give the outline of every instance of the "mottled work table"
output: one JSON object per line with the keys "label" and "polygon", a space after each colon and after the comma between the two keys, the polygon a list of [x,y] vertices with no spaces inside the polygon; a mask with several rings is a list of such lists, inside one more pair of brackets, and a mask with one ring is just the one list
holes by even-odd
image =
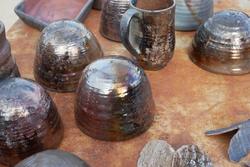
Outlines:
{"label": "mottled work table", "polygon": [[[93,167],[135,167],[139,152],[144,145],[146,143],[152,139],[161,139],[166,140],[176,148],[184,144],[196,144],[203,150],[210,155],[216,167],[234,167],[241,166],[229,162],[227,156],[227,150],[229,138],[225,136],[219,137],[207,137],[203,134],[206,130],[219,128],[230,125],[232,123],[244,120],[250,118],[250,75],[238,76],[226,76],[213,74],[205,71],[199,68],[190,61],[188,55],[188,49],[191,43],[194,32],[177,32],[177,43],[174,57],[168,66],[163,70],[156,72],[146,72],[151,82],[153,94],[157,109],[154,124],[146,133],[134,139],[123,142],[105,142],[95,140],[83,134],[76,126],[73,113],[74,105],[74,94],[70,94],[50,93],[56,103],[64,124],[65,130],[65,136],[60,148],[73,153],[79,156],[85,160]],[[37,40],[39,38],[40,32],[26,25],[19,20],[8,32],[8,38],[12,46],[12,52],[16,59],[21,73],[23,77],[33,79],[33,62]],[[118,55],[131,56],[124,47],[119,43],[109,41],[103,38],[98,32],[99,26],[100,12],[92,10],[84,24],[96,35],[106,55],[114,54]],[[240,9],[250,14],[250,0],[215,0],[216,10],[229,8]]]}

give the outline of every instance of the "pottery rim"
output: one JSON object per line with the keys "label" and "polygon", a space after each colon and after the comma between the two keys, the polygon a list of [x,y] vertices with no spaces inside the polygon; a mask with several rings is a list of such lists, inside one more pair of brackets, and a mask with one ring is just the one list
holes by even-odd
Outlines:
{"label": "pottery rim", "polygon": [[176,4],[176,0],[170,0],[172,1],[171,4],[170,6],[169,4],[169,6],[162,9],[158,9],[152,10],[144,9],[137,7],[136,8],[135,2],[136,4],[137,0],[129,0],[129,3],[131,7],[139,11],[150,13],[159,13],[167,11],[172,9],[175,8]]}

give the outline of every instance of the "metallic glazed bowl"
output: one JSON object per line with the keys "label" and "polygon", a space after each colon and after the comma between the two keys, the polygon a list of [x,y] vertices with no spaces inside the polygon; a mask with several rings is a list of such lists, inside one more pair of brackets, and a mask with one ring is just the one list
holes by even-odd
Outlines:
{"label": "metallic glazed bowl", "polygon": [[129,8],[129,0],[106,0],[106,1],[103,5],[102,14],[101,14],[100,33],[106,38],[114,41],[121,42],[120,33],[120,22],[123,15]]}
{"label": "metallic glazed bowl", "polygon": [[249,16],[244,13],[239,11],[230,10],[227,10],[217,13],[198,29],[198,30],[193,41],[193,49],[190,55],[191,60],[196,64],[202,68],[209,71],[222,74],[235,75],[244,74],[250,72],[250,21]]}
{"label": "metallic glazed bowl", "polygon": [[70,153],[65,152],[60,150],[48,150],[32,155],[32,156],[27,158],[16,165],[15,167],[88,167],[88,165],[82,160],[78,157]]}
{"label": "metallic glazed bowl", "polygon": [[154,103],[149,82],[143,69],[127,58],[115,56],[110,56],[98,60],[89,65],[84,71],[78,88],[77,95],[75,113],[75,117],[79,128],[86,134],[90,136],[101,140],[114,141],[124,140],[132,138],[142,133],[148,129],[153,121]]}
{"label": "metallic glazed bowl", "polygon": [[47,149],[55,148],[59,145],[61,140],[63,136],[63,127],[56,107],[54,103],[48,94],[43,88],[33,81],[19,78],[9,78],[11,79],[6,79],[0,82],[0,142],[0,163],[12,166],[19,162],[21,160],[37,152]]}
{"label": "metallic glazed bowl", "polygon": [[60,92],[72,92],[76,90],[77,86],[83,70],[88,64],[97,59],[103,56],[102,50],[96,38],[85,26],[80,23],[73,21],[66,20],[62,20],[50,24],[50,25],[43,30],[40,39],[38,43],[36,56],[34,64],[34,72],[36,80],[43,86],[50,90]]}
{"label": "metallic glazed bowl", "polygon": [[20,75],[18,68],[15,61],[14,57],[12,57],[11,52],[11,48],[9,43],[7,39],[6,40],[5,28],[4,24],[0,21],[0,81],[7,78],[12,77],[19,77]]}
{"label": "metallic glazed bowl", "polygon": [[214,9],[214,5],[213,1],[215,0],[176,0],[176,13],[175,26],[176,30],[184,31],[188,31],[195,30],[202,24],[206,21],[207,21],[209,17],[212,17]]}

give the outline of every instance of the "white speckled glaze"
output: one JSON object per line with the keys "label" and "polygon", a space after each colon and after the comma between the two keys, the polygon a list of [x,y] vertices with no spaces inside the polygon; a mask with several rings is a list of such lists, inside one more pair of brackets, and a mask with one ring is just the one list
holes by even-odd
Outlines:
{"label": "white speckled glaze", "polygon": [[210,17],[213,15],[213,8],[214,4],[213,0],[176,0],[176,22],[175,24],[176,30],[184,31],[188,31],[195,30]]}

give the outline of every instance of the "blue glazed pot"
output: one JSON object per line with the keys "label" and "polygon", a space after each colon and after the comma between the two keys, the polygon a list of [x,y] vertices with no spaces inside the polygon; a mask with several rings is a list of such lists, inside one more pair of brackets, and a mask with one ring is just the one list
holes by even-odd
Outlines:
{"label": "blue glazed pot", "polygon": [[175,24],[176,30],[184,31],[188,31],[195,30],[210,17],[213,15],[213,0],[176,0],[176,22]]}

